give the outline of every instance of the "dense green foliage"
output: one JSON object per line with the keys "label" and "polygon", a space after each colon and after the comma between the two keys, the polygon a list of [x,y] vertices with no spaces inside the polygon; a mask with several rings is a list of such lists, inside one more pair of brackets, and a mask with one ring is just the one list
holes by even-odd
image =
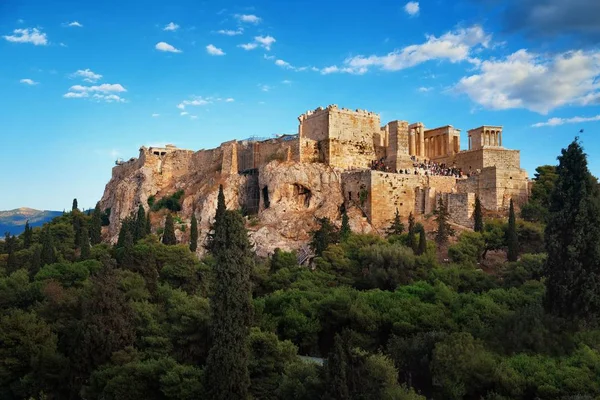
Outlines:
{"label": "dense green foliage", "polygon": [[481,202],[478,195],[477,197],[476,195],[475,201],[473,217],[474,221],[474,231],[477,232],[483,232],[484,226],[482,210]]}
{"label": "dense green foliage", "polygon": [[[494,399],[600,399],[600,329],[596,323],[598,279],[598,186],[588,173],[580,145],[572,144],[561,156],[545,237],[539,224],[515,220],[520,258],[506,263],[508,220],[486,220],[482,232],[463,231],[448,249],[449,262],[439,265],[439,250],[433,241],[427,241],[423,225],[409,221],[410,234],[381,236],[351,233],[342,241],[331,221],[322,221],[312,240],[319,250],[311,268],[298,266],[295,254],[277,249],[268,260],[253,255],[241,213],[226,210],[222,189],[210,235],[209,254],[199,261],[188,245],[166,245],[147,231],[148,213],[137,212],[122,221],[118,244],[91,243],[94,217],[75,210],[58,217],[41,228],[33,228],[29,237],[7,235],[0,243],[0,399],[181,400],[204,399],[393,399],[397,400]],[[491,259],[500,259],[493,270],[483,266]]]}
{"label": "dense green foliage", "polygon": [[[387,230],[387,234],[390,235],[400,235],[403,233],[404,229],[404,224],[402,223],[398,209],[396,207],[396,210],[394,218],[392,222]],[[413,220],[413,225],[414,223],[414,218]],[[414,226],[413,229],[414,231]]]}
{"label": "dense green foliage", "polygon": [[449,212],[446,203],[440,195],[438,202],[438,206],[434,211],[435,219],[437,227],[435,239],[436,243],[442,245],[448,242],[448,238],[454,235],[454,231],[449,222]]}
{"label": "dense green foliage", "polygon": [[546,165],[535,168],[536,172],[534,175],[533,184],[531,190],[531,195],[528,202],[521,207],[521,214],[522,218],[528,221],[539,222],[546,222],[548,215],[548,210],[550,206],[550,196],[555,186],[558,176],[556,166]]}
{"label": "dense green foliage", "polygon": [[516,219],[513,201],[511,198],[509,207],[508,228],[506,233],[507,253],[507,257],[508,261],[512,262],[517,261],[519,252],[518,233],[517,235]]}
{"label": "dense green foliage", "polygon": [[151,196],[152,200],[148,199],[148,203],[152,211],[158,211],[164,208],[170,211],[176,212],[181,210],[181,204],[180,202],[184,194],[184,190],[180,190],[169,196],[166,196],[157,201],[155,201],[153,196]]}
{"label": "dense green foliage", "polygon": [[162,243],[169,245],[173,245],[177,244],[177,240],[175,234],[174,222],[173,217],[169,212],[166,217],[165,222],[162,239]]}

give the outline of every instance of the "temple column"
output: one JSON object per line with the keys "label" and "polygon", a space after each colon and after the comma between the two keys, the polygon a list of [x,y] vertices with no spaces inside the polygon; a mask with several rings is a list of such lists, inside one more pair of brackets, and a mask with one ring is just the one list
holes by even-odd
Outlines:
{"label": "temple column", "polygon": [[415,131],[414,129],[410,129],[409,136],[410,141],[409,144],[409,155],[414,156],[416,152],[415,149]]}
{"label": "temple column", "polygon": [[424,156],[424,128],[423,126],[419,126],[419,156],[422,157]]}

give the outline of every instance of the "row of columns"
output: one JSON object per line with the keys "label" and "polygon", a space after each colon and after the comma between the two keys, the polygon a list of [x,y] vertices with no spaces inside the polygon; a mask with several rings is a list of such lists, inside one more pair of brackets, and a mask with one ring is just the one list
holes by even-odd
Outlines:
{"label": "row of columns", "polygon": [[493,130],[486,130],[482,136],[482,141],[483,141],[482,145],[493,146],[502,146],[502,138],[501,131]]}
{"label": "row of columns", "polygon": [[443,135],[438,135],[430,137],[425,139],[425,157],[430,159],[435,157],[444,156],[447,154],[447,144],[446,140],[448,135],[441,134]]}
{"label": "row of columns", "polygon": [[419,157],[424,157],[425,153],[424,127],[420,124],[415,127],[409,127],[409,155]]}

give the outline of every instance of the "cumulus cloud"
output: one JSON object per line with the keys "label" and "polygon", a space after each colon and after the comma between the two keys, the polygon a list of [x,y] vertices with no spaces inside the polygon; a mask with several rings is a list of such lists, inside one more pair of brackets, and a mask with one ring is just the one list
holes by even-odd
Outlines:
{"label": "cumulus cloud", "polygon": [[103,101],[111,103],[112,102],[125,102],[125,99],[124,99],[119,96],[115,94],[104,94],[96,93],[92,95],[92,100],[99,101]]}
{"label": "cumulus cloud", "polygon": [[82,28],[83,26],[82,24],[77,21],[72,21],[74,22],[66,23],[67,28],[68,27],[77,27]]}
{"label": "cumulus cloud", "polygon": [[322,74],[341,73],[363,74],[373,67],[388,71],[396,71],[412,67],[431,60],[447,60],[453,63],[464,61],[468,61],[475,64],[480,61],[470,56],[475,48],[485,48],[489,46],[491,35],[486,34],[481,26],[476,25],[468,28],[462,28],[445,34],[439,37],[428,35],[426,43],[411,45],[394,51],[382,56],[376,55],[365,56],[361,55],[348,58],[344,61],[343,65],[339,67],[335,65],[320,69]]}
{"label": "cumulus cloud", "polygon": [[124,99],[115,93],[120,93],[128,91],[120,84],[103,84],[91,86],[75,85],[70,87],[68,92],[63,95],[64,98],[88,98],[93,101],[114,102],[125,102],[125,99]]}
{"label": "cumulus cloud", "polygon": [[98,92],[107,93],[114,92],[119,93],[128,91],[120,84],[109,84],[105,83],[100,85],[91,86],[75,85],[70,87],[68,91],[79,92]]}
{"label": "cumulus cloud", "polygon": [[217,33],[222,35],[231,36],[241,35],[243,33],[243,29],[241,28],[236,29],[238,30],[218,30]]}
{"label": "cumulus cloud", "polygon": [[15,43],[30,43],[36,45],[47,45],[48,43],[47,37],[46,33],[42,33],[39,29],[35,28],[26,28],[24,29],[16,29],[13,31],[13,35],[7,35],[3,36],[7,41]]}
{"label": "cumulus cloud", "polygon": [[161,115],[158,113],[154,113],[150,116],[154,117],[158,117]]}
{"label": "cumulus cloud", "polygon": [[71,74],[72,79],[73,78],[83,78],[83,80],[87,82],[94,83],[101,79],[102,75],[101,74],[97,74],[90,70],[91,69],[86,69],[84,70],[77,70],[75,73]]}
{"label": "cumulus cloud", "polygon": [[290,80],[283,80],[281,83],[288,85],[292,83],[292,81]]}
{"label": "cumulus cloud", "polygon": [[[266,36],[255,36],[253,42],[245,44],[237,45],[246,50],[251,50],[255,49],[260,46],[261,47],[268,51],[271,49],[271,45],[277,41],[274,37],[268,35]],[[267,58],[266,54],[264,58]]]}
{"label": "cumulus cloud", "polygon": [[180,116],[185,116],[189,114],[189,113],[185,111],[181,111],[183,112],[180,112]]}
{"label": "cumulus cloud", "polygon": [[271,88],[270,86],[266,85],[259,85],[260,89],[264,92],[268,92]]}
{"label": "cumulus cloud", "polygon": [[194,120],[198,118],[196,115],[192,115],[191,114],[190,119]]}
{"label": "cumulus cloud", "polygon": [[206,50],[208,54],[216,56],[222,56],[226,54],[222,49],[218,48],[212,44],[210,44],[206,46]]}
{"label": "cumulus cloud", "polygon": [[169,24],[165,25],[166,26],[162,29],[165,31],[176,31],[180,27],[179,25],[174,23],[175,22],[170,22]]}
{"label": "cumulus cloud", "polygon": [[235,101],[234,98],[227,98],[226,97],[225,102],[233,102]]}
{"label": "cumulus cloud", "polygon": [[412,2],[408,2],[404,7],[405,12],[411,16],[416,16],[418,15],[420,10],[418,1],[416,2],[410,1]]}
{"label": "cumulus cloud", "polygon": [[237,46],[240,47],[244,49],[245,50],[252,50],[258,47],[258,44],[256,43],[249,43],[245,44],[241,44]]}
{"label": "cumulus cloud", "polygon": [[430,87],[419,87],[418,90],[420,92],[428,92],[432,90],[434,88]]}
{"label": "cumulus cloud", "polygon": [[27,78],[23,79],[22,78],[19,82],[23,84],[30,85],[36,85],[40,82],[36,82],[31,79]]}
{"label": "cumulus cloud", "polygon": [[86,92],[68,92],[63,95],[64,98],[85,98],[89,97],[89,94]]}
{"label": "cumulus cloud", "polygon": [[169,44],[165,42],[160,42],[155,45],[155,48],[160,51],[176,53],[181,53],[182,51]]}
{"label": "cumulus cloud", "polygon": [[237,14],[233,16],[241,22],[253,24],[257,24],[261,22],[261,18],[255,15],[251,14]]}
{"label": "cumulus cloud", "polygon": [[200,96],[193,96],[195,97],[191,100],[185,100],[181,102],[177,105],[177,108],[184,110],[186,106],[201,106],[206,105],[211,103],[211,100]]}
{"label": "cumulus cloud", "polygon": [[600,114],[592,117],[583,117],[577,116],[569,118],[550,118],[545,122],[541,122],[533,124],[532,127],[558,126],[565,124],[570,124],[587,122],[600,121]]}
{"label": "cumulus cloud", "polygon": [[600,51],[590,52],[574,51],[548,56],[537,55],[522,49],[501,60],[488,60],[481,63],[476,74],[462,78],[454,87],[457,92],[467,94],[474,102],[488,109],[502,109],[523,108],[543,114],[561,106],[569,104],[581,105],[600,104]]}

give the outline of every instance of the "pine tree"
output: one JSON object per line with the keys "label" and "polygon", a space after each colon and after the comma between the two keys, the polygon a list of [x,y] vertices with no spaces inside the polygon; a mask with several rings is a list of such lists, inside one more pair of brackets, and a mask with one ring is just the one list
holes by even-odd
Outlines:
{"label": "pine tree", "polygon": [[483,232],[484,227],[481,203],[478,195],[475,199],[474,214],[474,231],[477,232]]}
{"label": "pine tree", "polygon": [[421,255],[427,252],[427,242],[425,230],[423,226],[421,225],[419,229],[419,237],[418,248],[416,252],[414,253],[417,255]]}
{"label": "pine tree", "polygon": [[417,232],[415,229],[415,220],[414,216],[412,212],[409,213],[408,224],[408,233],[409,247],[416,253],[418,250],[418,243],[416,240],[415,235]]}
{"label": "pine tree", "polygon": [[516,227],[515,213],[514,209],[513,200],[510,200],[509,215],[508,224],[508,228],[506,236],[507,246],[508,247],[507,256],[508,261],[512,262],[517,261],[518,255],[518,246],[519,248],[518,237]]}
{"label": "pine tree", "polygon": [[192,215],[190,231],[190,246],[189,244],[190,251],[195,253],[197,249],[198,235],[198,231],[197,220],[194,212],[193,211]]}
{"label": "pine tree", "polygon": [[[391,224],[387,231],[387,234],[391,236],[392,235],[400,235],[402,234],[404,230],[404,226],[401,220],[398,208],[396,208],[396,211],[394,219]],[[414,221],[413,219],[413,223],[414,225]]]}
{"label": "pine tree", "polygon": [[233,211],[224,211],[215,222],[211,252],[214,257],[214,278],[215,285],[214,294],[211,300],[213,342],[204,371],[205,385],[208,391],[207,398],[219,400],[244,400],[248,398],[248,390],[250,382],[248,368],[248,337],[252,314],[250,274],[253,267],[253,256],[243,218],[240,213]]}
{"label": "pine tree", "polygon": [[553,313],[568,318],[586,320],[592,322],[600,317],[600,245],[600,195],[597,181],[589,172],[586,156],[577,138],[567,148],[562,150],[557,169],[558,177],[550,196],[548,222],[545,231],[546,250],[548,255],[545,268],[546,282],[547,287],[545,301],[546,308]]}
{"label": "pine tree", "polygon": [[25,226],[24,232],[23,233],[23,237],[24,247],[27,249],[31,246],[32,242],[32,236],[33,232],[32,229],[29,224],[29,222],[27,219]]}
{"label": "pine tree", "polygon": [[52,235],[48,226],[45,226],[42,232],[42,239],[41,266],[54,263],[56,259],[53,241]]}
{"label": "pine tree", "polygon": [[138,210],[135,224],[134,241],[137,241],[145,237],[146,233],[146,225],[147,223],[146,218],[146,214],[143,206],[140,203]]}
{"label": "pine tree", "polygon": [[91,218],[90,229],[90,243],[93,245],[99,244],[101,241],[102,219],[102,213],[100,209],[100,203],[98,202],[94,210]]}
{"label": "pine tree", "polygon": [[435,220],[437,224],[436,238],[436,242],[440,245],[447,243],[449,236],[453,236],[454,231],[449,223],[449,215],[447,207],[442,197],[440,195],[438,203],[438,208],[434,211],[434,215],[436,216]]}
{"label": "pine tree", "polygon": [[80,258],[81,260],[85,260],[90,258],[90,241],[88,231],[86,226],[84,225],[82,228],[82,233],[81,233],[79,246],[80,250]]}
{"label": "pine tree", "polygon": [[169,213],[166,218],[165,223],[162,240],[162,243],[166,245],[173,245],[177,244],[177,240],[175,234],[174,221],[172,215]]}
{"label": "pine tree", "polygon": [[342,222],[340,230],[340,241],[344,241],[349,237],[352,232],[349,223],[349,218],[345,209],[345,207],[342,213]]}
{"label": "pine tree", "polygon": [[72,223],[75,234],[75,240],[74,238],[75,245],[79,245],[81,241],[82,229],[85,222],[83,220],[83,215],[76,209],[72,211],[71,215],[72,219]]}
{"label": "pine tree", "polygon": [[76,198],[73,199],[72,207],[72,211],[78,210],[78,203]]}

